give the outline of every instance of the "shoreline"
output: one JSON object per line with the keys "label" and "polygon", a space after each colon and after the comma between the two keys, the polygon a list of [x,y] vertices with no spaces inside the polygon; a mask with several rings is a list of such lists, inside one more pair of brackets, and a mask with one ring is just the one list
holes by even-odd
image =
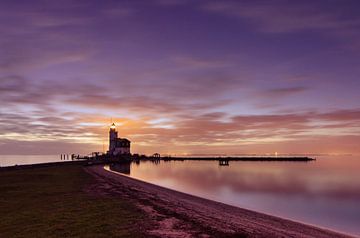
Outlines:
{"label": "shoreline", "polygon": [[112,168],[105,168],[105,167],[107,167],[105,164],[104,168],[105,169],[105,170],[118,175],[127,177],[134,180],[148,184],[154,185],[166,189],[170,190],[174,192],[180,193],[202,199],[207,200],[211,202],[218,203],[235,208],[246,210],[250,212],[258,213],[272,217],[273,217],[297,223],[308,226],[311,226],[320,229],[325,230],[336,233],[341,235],[345,235],[347,237],[357,237],[352,234],[344,232],[314,224],[308,223],[298,220],[284,217],[275,215],[273,215],[270,213],[263,212],[241,207],[234,205],[228,204],[220,201],[214,200],[196,195],[195,195],[170,188],[169,188],[142,180],[138,178],[130,177],[132,176],[113,170],[110,169]]}
{"label": "shoreline", "polygon": [[95,193],[109,195],[119,197],[125,197],[135,202],[137,206],[143,210],[155,221],[154,228],[149,229],[149,234],[157,236],[172,237],[190,237],[210,229],[210,236],[217,234],[228,236],[262,237],[352,237],[352,236],[327,229],[253,211],[229,205],[184,193],[132,178],[113,171],[108,171],[103,168],[104,166],[97,165],[84,168],[86,171],[95,177],[97,183],[90,188],[90,192]]}

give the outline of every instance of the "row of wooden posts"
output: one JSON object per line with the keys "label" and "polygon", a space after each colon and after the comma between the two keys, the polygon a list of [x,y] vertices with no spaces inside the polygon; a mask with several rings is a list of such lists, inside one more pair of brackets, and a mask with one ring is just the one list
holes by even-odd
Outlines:
{"label": "row of wooden posts", "polygon": [[71,155],[70,157],[69,154],[61,154],[61,160],[68,160],[70,159],[68,158],[73,159]]}

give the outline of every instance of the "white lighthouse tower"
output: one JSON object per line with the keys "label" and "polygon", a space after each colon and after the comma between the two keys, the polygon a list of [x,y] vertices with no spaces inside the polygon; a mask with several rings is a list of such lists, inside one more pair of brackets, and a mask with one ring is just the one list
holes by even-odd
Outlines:
{"label": "white lighthouse tower", "polygon": [[118,138],[118,133],[116,130],[116,128],[115,123],[112,123],[111,127],[110,125],[109,136],[109,149],[108,153],[112,156],[125,155],[129,155],[130,153],[130,146],[131,142],[128,139],[124,138]]}
{"label": "white lighthouse tower", "polygon": [[109,152],[111,153],[115,150],[116,146],[116,142],[118,137],[118,132],[116,130],[115,122],[114,124],[113,122],[110,128],[109,135]]}

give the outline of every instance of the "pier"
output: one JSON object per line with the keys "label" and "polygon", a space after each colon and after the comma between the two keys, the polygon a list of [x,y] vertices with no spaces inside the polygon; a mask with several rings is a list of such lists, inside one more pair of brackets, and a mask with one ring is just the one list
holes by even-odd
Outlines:
{"label": "pier", "polygon": [[302,162],[313,161],[317,159],[305,156],[246,156],[244,157],[180,157],[162,158],[160,159],[167,160],[198,160],[202,161],[217,160],[222,161],[222,163],[227,163],[227,165],[229,161],[281,161],[298,162]]}
{"label": "pier", "polygon": [[219,166],[229,166],[229,160],[219,160]]}

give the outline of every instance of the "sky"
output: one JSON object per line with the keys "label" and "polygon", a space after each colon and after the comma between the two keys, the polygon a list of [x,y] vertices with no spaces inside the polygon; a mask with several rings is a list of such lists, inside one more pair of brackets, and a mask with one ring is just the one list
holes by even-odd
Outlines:
{"label": "sky", "polygon": [[108,132],[111,121],[115,122],[120,136],[132,140],[132,153],[149,154],[157,152],[164,154],[198,154],[311,153],[360,154],[360,3],[356,0],[269,1],[153,0],[134,0],[130,1],[112,0],[65,0],[61,1],[39,0],[1,0],[0,5],[0,154],[53,154],[68,153],[85,154],[95,151],[105,151],[108,146]]}

